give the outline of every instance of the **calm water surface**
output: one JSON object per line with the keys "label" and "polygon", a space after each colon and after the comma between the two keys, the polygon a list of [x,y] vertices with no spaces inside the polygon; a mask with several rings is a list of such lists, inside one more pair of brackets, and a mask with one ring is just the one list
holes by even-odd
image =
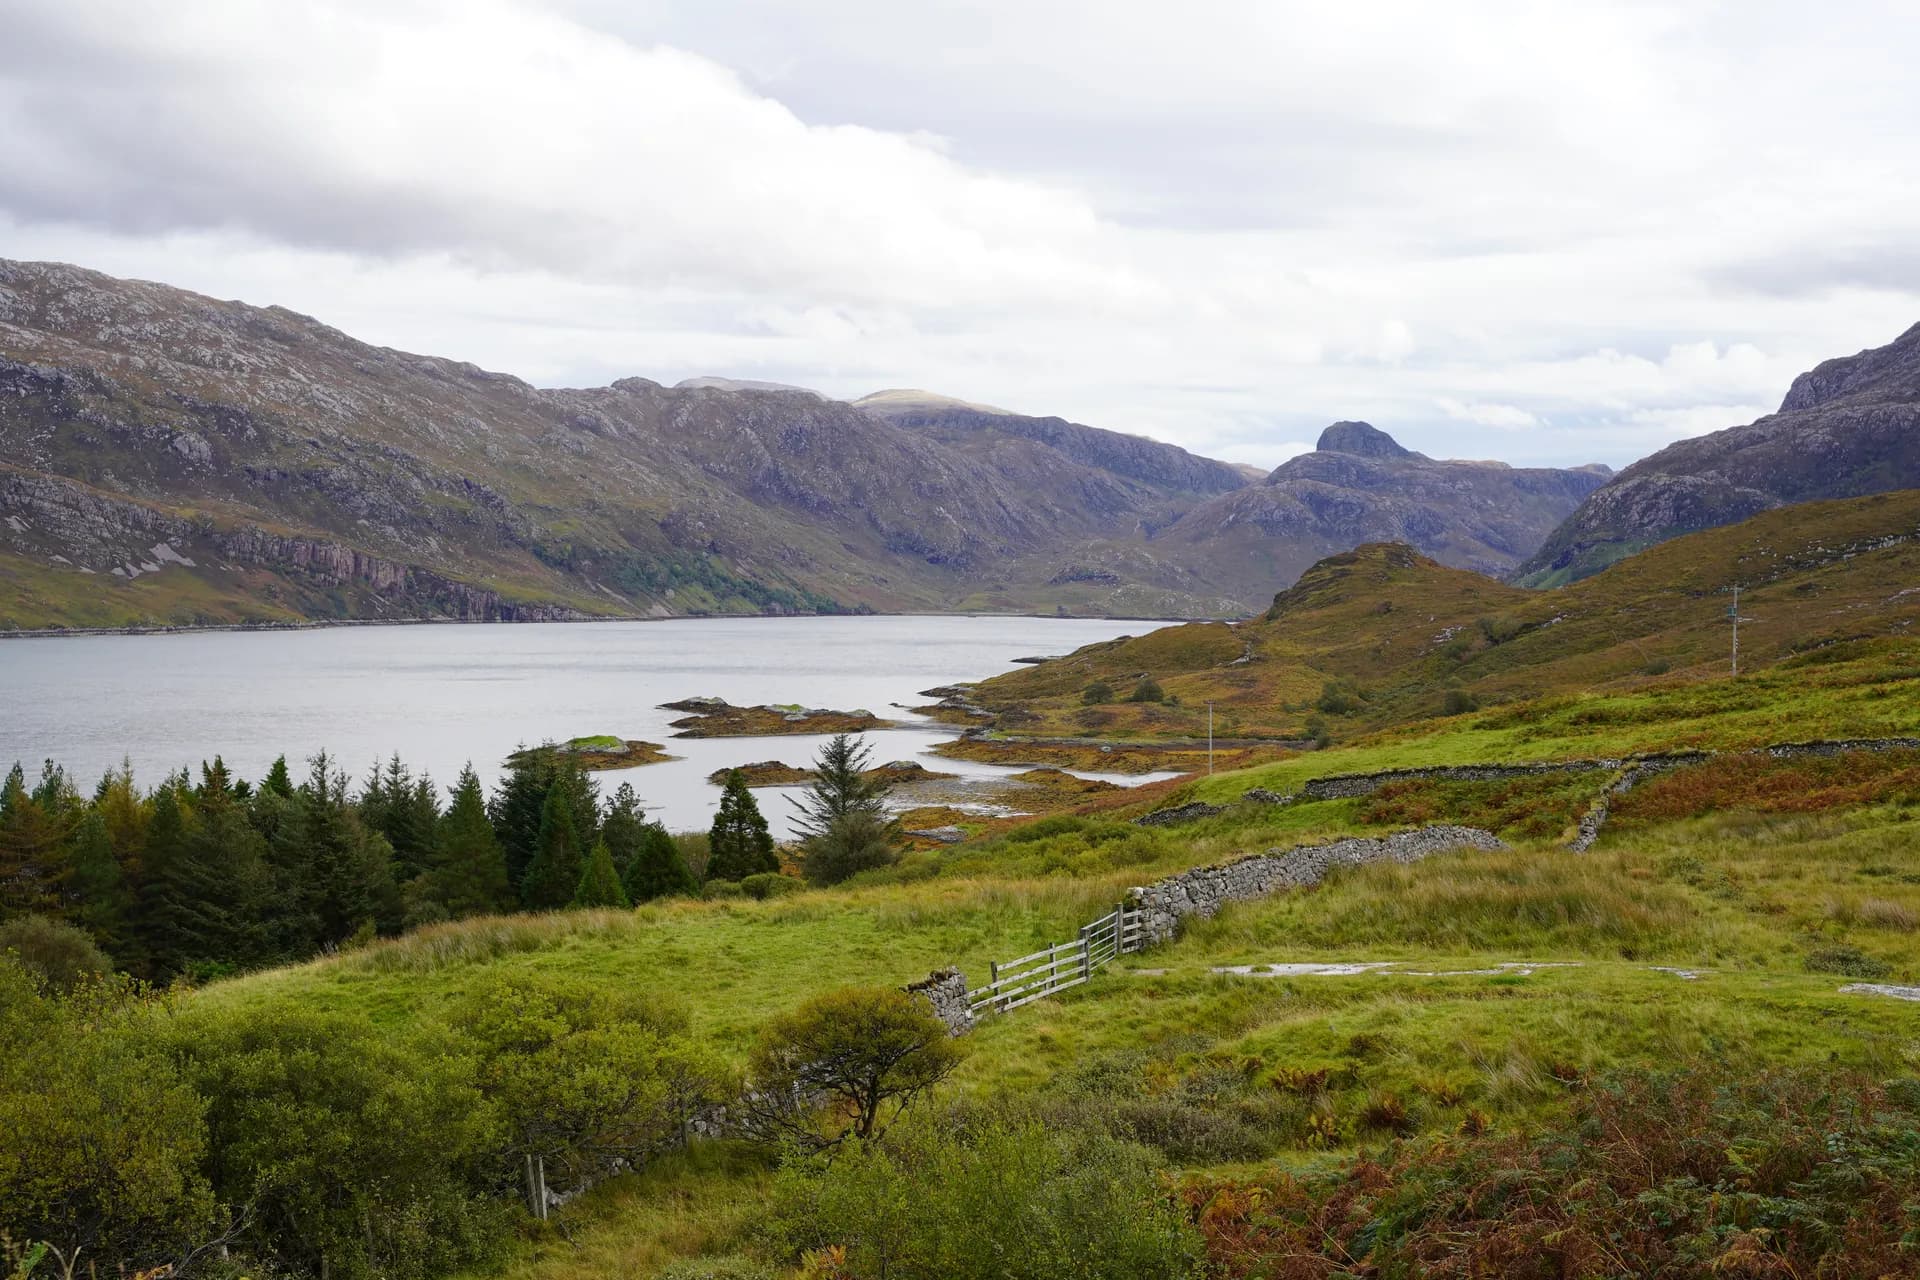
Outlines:
{"label": "calm water surface", "polygon": [[[0,765],[54,758],[86,787],[125,756],[145,781],[219,753],[239,775],[255,779],[282,753],[294,764],[324,748],[356,775],[393,752],[445,785],[470,761],[490,786],[504,757],[518,745],[604,732],[663,743],[682,760],[601,777],[605,791],[629,779],[653,814],[675,829],[705,826],[717,805],[718,791],[704,780],[715,769],[760,760],[811,761],[823,737],[674,740],[659,703],[699,695],[719,696],[737,704],[794,703],[838,709],[866,708],[888,719],[915,720],[894,704],[919,705],[919,689],[1004,672],[1017,657],[1061,652],[1164,623],[1034,618],[850,617],[775,619],[706,619],[629,623],[368,627],[279,632],[37,638],[0,641]],[[954,731],[917,720],[917,726],[870,734],[876,760],[919,758],[930,768],[982,776],[998,770],[922,754]],[[779,831],[790,806],[765,790],[761,804]]]}

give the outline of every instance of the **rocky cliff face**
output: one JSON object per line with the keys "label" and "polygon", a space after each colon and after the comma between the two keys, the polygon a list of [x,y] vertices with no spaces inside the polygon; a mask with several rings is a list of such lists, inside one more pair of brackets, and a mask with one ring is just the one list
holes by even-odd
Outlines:
{"label": "rocky cliff face", "polygon": [[1387,433],[1363,422],[1338,422],[1324,430],[1314,453],[1301,455],[1276,468],[1263,483],[1218,497],[1187,513],[1157,540],[1157,545],[1212,548],[1262,568],[1272,583],[1285,586],[1318,559],[1370,542],[1402,542],[1447,565],[1498,575],[1511,570],[1589,493],[1606,480],[1606,468],[1525,469],[1487,462],[1436,461],[1403,448]]}
{"label": "rocky cliff face", "polygon": [[1529,585],[1555,585],[1595,573],[1625,555],[1684,533],[1733,523],[1772,507],[1820,499],[1849,497],[1920,486],[1920,324],[1889,345],[1825,362],[1795,380],[1777,413],[1748,424],[1677,443],[1629,467],[1589,497],[1520,568],[1516,579]]}

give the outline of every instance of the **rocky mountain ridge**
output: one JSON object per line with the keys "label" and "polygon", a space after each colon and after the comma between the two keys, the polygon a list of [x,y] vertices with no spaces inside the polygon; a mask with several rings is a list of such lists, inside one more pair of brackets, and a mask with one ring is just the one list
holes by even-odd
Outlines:
{"label": "rocky mountain ridge", "polygon": [[1525,585],[1550,586],[1585,577],[1634,552],[1685,533],[1734,523],[1777,506],[1920,487],[1920,327],[1919,323],[1886,346],[1826,361],[1795,379],[1777,412],[1747,424],[1678,442],[1630,466],[1592,494],[1520,567],[1515,579]]}
{"label": "rocky mountain ridge", "polygon": [[[1255,611],[1338,533],[1315,527],[1305,549],[1287,523],[1208,526],[1213,505],[1258,489],[1239,468],[1140,437],[911,393],[850,405],[807,391],[703,377],[673,389],[642,377],[589,389],[545,389],[467,363],[376,347],[286,308],[251,306],[57,264],[0,261],[0,628],[341,618],[655,616],[710,612],[1055,611],[1146,616],[1227,616]],[[1389,521],[1445,560],[1449,519]],[[1416,464],[1355,456],[1341,466]]]}
{"label": "rocky mountain ridge", "polygon": [[1211,546],[1262,566],[1269,580],[1284,586],[1319,559],[1370,542],[1402,542],[1447,565],[1499,576],[1509,572],[1610,473],[1602,465],[1570,469],[1512,467],[1500,462],[1434,460],[1403,447],[1387,433],[1365,422],[1339,422],[1324,430],[1313,452],[1297,456],[1273,470],[1263,482],[1216,497],[1184,515],[1160,541],[1193,547]]}

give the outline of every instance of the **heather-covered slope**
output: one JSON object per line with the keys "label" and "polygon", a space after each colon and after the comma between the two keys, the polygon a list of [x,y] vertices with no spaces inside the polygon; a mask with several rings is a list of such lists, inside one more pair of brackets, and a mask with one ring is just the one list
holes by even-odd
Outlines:
{"label": "heather-covered slope", "polygon": [[1796,379],[1777,412],[1754,422],[1674,444],[1629,467],[1589,497],[1520,568],[1516,580],[1531,586],[1555,586],[1590,574],[1645,547],[1683,533],[1731,523],[1776,506],[1920,487],[1920,324],[1886,346],[1825,362]]}

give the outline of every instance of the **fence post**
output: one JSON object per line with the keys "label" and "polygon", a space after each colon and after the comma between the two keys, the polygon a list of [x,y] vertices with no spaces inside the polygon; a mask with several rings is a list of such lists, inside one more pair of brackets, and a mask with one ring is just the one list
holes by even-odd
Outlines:
{"label": "fence post", "polygon": [[999,977],[999,966],[997,962],[990,960],[990,985],[989,990],[992,995],[988,1008],[1000,1012],[1001,1001],[997,988]]}
{"label": "fence post", "polygon": [[1123,952],[1124,948],[1124,940],[1126,908],[1124,901],[1115,906],[1113,935],[1114,941],[1113,956],[1116,961]]}
{"label": "fence post", "polygon": [[1080,953],[1081,957],[1082,982],[1089,981],[1091,974],[1090,939],[1089,931],[1092,926],[1082,926],[1079,932]]}

